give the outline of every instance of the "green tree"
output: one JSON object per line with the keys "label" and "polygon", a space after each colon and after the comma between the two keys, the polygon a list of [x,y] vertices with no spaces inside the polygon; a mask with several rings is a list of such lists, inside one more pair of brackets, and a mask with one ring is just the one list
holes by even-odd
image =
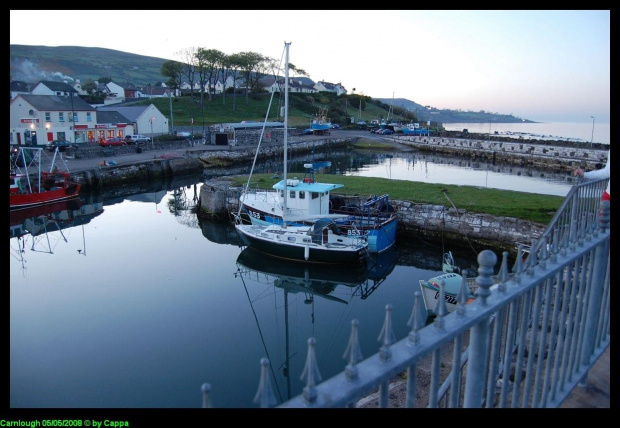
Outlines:
{"label": "green tree", "polygon": [[240,54],[242,76],[245,78],[245,84],[246,104],[249,104],[249,93],[252,88],[258,88],[258,76],[260,68],[267,59],[261,54],[253,52],[241,52]]}
{"label": "green tree", "polygon": [[183,50],[178,53],[183,59],[182,64],[182,76],[188,78],[188,83],[190,86],[190,95],[193,97],[194,84],[196,76],[196,54],[197,50],[194,46]]}
{"label": "green tree", "polygon": [[168,78],[166,85],[174,89],[180,89],[182,84],[183,76],[183,64],[177,61],[172,60],[167,62],[163,63],[160,71],[163,76]]}
{"label": "green tree", "polygon": [[237,82],[243,66],[245,60],[241,52],[234,54],[228,55],[227,60],[228,66],[230,70],[229,74],[232,78],[233,84],[233,111],[236,111],[236,94]]}
{"label": "green tree", "polygon": [[91,79],[89,79],[85,81],[85,82],[82,86],[82,88],[85,92],[89,94],[89,95],[96,91],[97,87],[97,84]]}

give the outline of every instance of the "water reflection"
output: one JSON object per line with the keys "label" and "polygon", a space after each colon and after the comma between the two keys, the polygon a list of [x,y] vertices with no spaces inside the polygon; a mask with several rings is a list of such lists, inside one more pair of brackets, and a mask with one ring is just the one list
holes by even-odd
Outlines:
{"label": "water reflection", "polygon": [[80,226],[82,233],[82,246],[76,250],[79,254],[86,255],[86,242],[84,230],[84,225],[90,222],[95,217],[104,212],[102,203],[84,204],[78,199],[74,199],[20,210],[10,211],[10,242],[11,255],[19,260],[25,276],[27,266],[26,249],[35,252],[54,254],[54,249],[59,242],[68,242],[66,230]]}
{"label": "water reflection", "polygon": [[[309,325],[314,329],[316,314],[328,315],[328,312],[336,312],[337,308],[330,309],[322,304],[326,301],[342,305],[347,305],[358,297],[363,300],[370,296],[386,279],[396,266],[396,251],[394,247],[372,258],[366,266],[353,266],[346,269],[336,269],[332,266],[294,262],[272,257],[247,246],[239,255],[236,262],[237,270],[234,274],[242,283],[255,319],[257,329],[265,354],[268,358],[277,396],[280,402],[290,399],[292,395],[291,376],[291,358],[297,356],[297,365],[304,363],[303,347],[291,349],[291,333],[290,314],[303,312],[308,317],[302,317],[296,322]],[[276,346],[278,339],[273,337],[274,327],[268,324],[275,318],[284,322],[284,331],[280,333],[276,325],[275,334],[284,334],[284,352]],[[268,298],[274,298],[274,305],[260,305]],[[336,296],[337,289],[343,291]],[[296,344],[305,342],[297,339]],[[303,305],[301,309],[294,305]],[[300,384],[295,378],[293,382]]]}

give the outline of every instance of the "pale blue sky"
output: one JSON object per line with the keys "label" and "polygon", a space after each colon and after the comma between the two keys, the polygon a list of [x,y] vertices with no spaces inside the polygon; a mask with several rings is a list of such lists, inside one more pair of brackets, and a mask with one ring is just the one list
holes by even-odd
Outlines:
{"label": "pale blue sky", "polygon": [[244,51],[253,51],[277,59],[282,57],[284,42],[292,42],[289,61],[308,72],[311,79],[343,84],[348,91],[381,98],[404,98],[432,107],[510,114],[537,121],[588,122],[593,115],[599,123],[610,122],[610,10],[503,10],[499,11],[439,10],[335,10],[169,11],[130,11],[11,10],[10,15],[10,44],[101,47],[160,58],[180,60],[179,51],[192,47],[216,49],[228,54]]}

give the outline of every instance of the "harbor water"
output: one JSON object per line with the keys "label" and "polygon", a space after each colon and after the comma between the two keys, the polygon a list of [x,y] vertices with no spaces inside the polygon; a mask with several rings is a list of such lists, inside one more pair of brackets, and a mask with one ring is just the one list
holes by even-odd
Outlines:
{"label": "harbor water", "polygon": [[[203,177],[192,177],[135,191],[120,190],[100,195],[84,195],[81,207],[34,220],[18,219],[10,224],[10,407],[19,408],[200,408],[202,383],[210,383],[213,407],[259,407],[253,400],[259,385],[261,358],[268,358],[274,392],[279,403],[302,392],[304,385],[301,377],[307,352],[307,338],[315,337],[320,375],[324,380],[342,371],[347,362],[342,357],[347,345],[353,318],[358,320],[362,354],[367,357],[377,352],[386,305],[392,305],[393,324],[397,340],[406,336],[418,281],[440,274],[445,243],[420,240],[398,241],[394,249],[371,261],[365,269],[326,272],[249,254],[230,224],[198,221],[195,210]],[[389,155],[373,153],[351,152],[332,158],[332,174],[376,174],[392,178],[448,182],[457,170],[461,184],[480,181],[479,174],[498,174],[506,180],[492,179],[493,183],[528,181],[518,186],[540,190],[547,186],[559,186],[548,194],[566,195],[569,186],[566,177],[548,177],[547,173],[534,171],[528,176],[493,170],[487,165],[463,164],[457,159],[408,153]],[[455,262],[463,268],[476,267],[476,255],[485,248],[454,251]]]}

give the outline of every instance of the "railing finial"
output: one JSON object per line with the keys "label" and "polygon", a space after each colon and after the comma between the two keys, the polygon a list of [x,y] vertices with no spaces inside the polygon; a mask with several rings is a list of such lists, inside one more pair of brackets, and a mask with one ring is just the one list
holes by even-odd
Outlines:
{"label": "railing finial", "polygon": [[477,260],[479,264],[478,275],[476,278],[477,290],[478,299],[482,300],[483,305],[486,304],[486,299],[490,294],[490,287],[494,284],[493,275],[493,269],[497,261],[497,257],[493,251],[489,250],[484,250],[478,254]]}
{"label": "railing finial", "polygon": [[314,402],[317,398],[316,385],[321,379],[316,358],[316,353],[315,349],[316,339],[311,337],[307,340],[308,346],[308,350],[307,357],[304,369],[299,379],[306,380],[306,386],[303,390],[303,394],[306,401],[310,404]]}
{"label": "railing finial", "polygon": [[407,323],[407,326],[411,327],[411,331],[409,334],[409,342],[416,345],[419,341],[419,330],[425,326],[428,315],[421,298],[421,294],[418,290],[414,294],[414,303],[411,315]]}
{"label": "railing finial", "polygon": [[469,291],[469,287],[467,285],[467,280],[468,272],[465,268],[462,273],[461,285],[460,286],[457,297],[457,304],[456,313],[460,316],[465,315],[466,311],[466,306],[468,298]]}
{"label": "railing finial", "polygon": [[385,309],[386,311],[384,324],[377,340],[382,343],[380,350],[380,355],[383,360],[387,360],[391,357],[391,353],[390,346],[397,341],[392,327],[392,316],[391,318],[392,304],[386,304]]}
{"label": "railing finial", "polygon": [[210,397],[211,385],[208,383],[203,383],[201,387],[202,395],[202,408],[212,408],[211,398]]}
{"label": "railing finial", "polygon": [[358,328],[359,322],[357,319],[353,319],[351,323],[351,333],[348,345],[343,356],[344,360],[348,360],[349,364],[345,368],[345,374],[349,379],[353,379],[357,378],[358,372],[356,364],[363,359],[359,343],[358,334]]}
{"label": "railing finial", "polygon": [[275,406],[277,403],[273,390],[271,383],[269,371],[269,361],[267,358],[263,358],[260,360],[261,370],[261,374],[260,378],[259,387],[253,401],[258,404],[260,404],[260,408],[269,408]]}

